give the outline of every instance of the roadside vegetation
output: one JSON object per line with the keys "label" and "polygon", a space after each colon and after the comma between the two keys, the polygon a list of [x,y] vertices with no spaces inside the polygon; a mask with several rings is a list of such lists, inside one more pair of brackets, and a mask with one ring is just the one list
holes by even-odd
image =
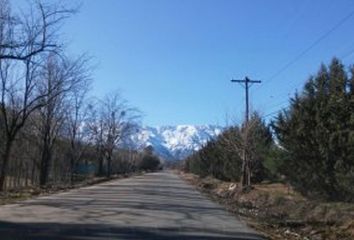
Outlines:
{"label": "roadside vegetation", "polygon": [[[309,78],[302,91],[297,93],[290,100],[288,108],[284,109],[273,119],[267,124],[260,114],[254,113],[248,122],[229,127],[215,140],[211,140],[200,150],[184,160],[183,171],[195,174],[202,178],[195,182],[204,190],[231,206],[238,211],[246,208],[245,215],[254,217],[256,212],[260,224],[264,224],[267,219],[278,227],[292,227],[297,226],[307,237],[311,236],[315,239],[352,239],[354,235],[354,78],[354,68],[345,66],[335,57],[328,66],[322,64],[317,74]],[[244,180],[248,175],[250,182]],[[230,183],[236,183],[231,188]]]}
{"label": "roadside vegetation", "polygon": [[138,152],[123,144],[130,135],[139,130],[141,119],[140,111],[133,107],[116,90],[99,99],[90,95],[93,65],[90,57],[85,54],[74,56],[67,51],[64,41],[60,39],[60,26],[70,17],[77,12],[77,8],[67,8],[59,3],[50,3],[39,1],[30,1],[20,10],[14,10],[10,0],[0,0],[0,197],[14,196],[21,198],[21,191],[30,194],[75,186],[80,183],[93,183],[116,176],[120,176],[142,171],[156,170],[161,163],[150,151]]}
{"label": "roadside vegetation", "polygon": [[307,240],[320,240],[324,239],[329,240],[349,240],[353,239],[354,233],[354,203],[338,202],[332,202],[307,198],[287,184],[281,183],[270,183],[266,182],[254,184],[252,191],[246,192],[240,191],[239,183],[230,181],[223,181],[210,176],[206,177],[201,177],[195,174],[185,172],[180,175],[190,183],[194,185],[202,192],[215,201],[221,204],[228,210],[238,215],[250,226],[270,239],[279,240],[294,240],[298,239]]}

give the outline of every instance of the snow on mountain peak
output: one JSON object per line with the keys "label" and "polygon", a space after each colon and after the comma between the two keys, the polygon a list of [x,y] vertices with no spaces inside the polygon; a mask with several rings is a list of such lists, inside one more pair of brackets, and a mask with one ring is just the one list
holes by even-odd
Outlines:
{"label": "snow on mountain peak", "polygon": [[222,127],[211,125],[203,125],[199,126],[191,125],[179,125],[175,126],[143,127],[137,133],[132,136],[126,144],[128,144],[135,149],[142,149],[150,145],[154,148],[155,153],[166,160],[179,160],[186,157],[195,151],[199,150],[208,140],[216,137],[222,131]]}

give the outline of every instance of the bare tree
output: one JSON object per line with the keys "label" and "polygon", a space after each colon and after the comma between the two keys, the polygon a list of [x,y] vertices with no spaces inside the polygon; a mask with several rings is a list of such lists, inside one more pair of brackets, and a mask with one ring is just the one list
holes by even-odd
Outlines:
{"label": "bare tree", "polygon": [[[0,12],[0,87],[1,100],[0,113],[5,134],[5,145],[2,151],[1,156],[2,162],[0,174],[0,191],[4,189],[5,185],[5,179],[9,162],[10,154],[13,143],[19,131],[24,125],[30,115],[36,110],[44,106],[46,101],[42,100],[54,95],[47,93],[41,94],[38,90],[39,74],[43,60],[43,55],[49,52],[58,53],[60,49],[56,39],[55,34],[62,20],[68,16],[71,12],[67,10],[55,8],[57,6],[45,6],[40,1],[36,2],[35,7],[29,13],[19,16],[11,14],[9,2],[5,0],[0,0],[1,7]],[[61,85],[57,85],[52,88],[61,88]]]}
{"label": "bare tree", "polygon": [[94,139],[98,153],[100,154],[99,159],[99,174],[103,173],[104,160],[106,160],[106,174],[109,178],[112,173],[112,160],[114,151],[121,142],[125,138],[132,134],[137,128],[140,118],[140,114],[138,110],[129,106],[126,100],[124,100],[118,92],[106,95],[103,100],[98,101],[97,106],[99,108],[93,111],[90,129]]}
{"label": "bare tree", "polygon": [[[84,57],[80,57],[74,61],[72,61],[52,55],[48,57],[47,63],[40,76],[42,80],[39,89],[40,95],[45,95],[48,97],[40,99],[43,101],[43,107],[38,110],[40,119],[39,124],[41,144],[40,186],[44,186],[47,182],[51,163],[54,144],[60,131],[62,130],[66,119],[70,122],[72,128],[74,123],[72,118],[65,118],[71,115],[69,110],[74,110],[74,114],[79,114],[78,109],[80,103],[72,103],[76,106],[70,106],[70,102],[69,99],[74,95],[78,94],[79,89],[85,84],[88,78],[86,64],[88,60]],[[75,128],[74,132],[75,136],[70,135],[69,138],[71,142],[77,140],[77,131],[80,119],[76,115],[75,122]]]}
{"label": "bare tree", "polygon": [[85,136],[84,125],[86,121],[88,108],[86,102],[90,84],[90,80],[88,76],[87,71],[83,71],[79,76],[81,80],[73,90],[69,93],[67,102],[66,121],[66,135],[70,142],[69,156],[70,160],[70,179],[72,184],[74,180],[74,172],[75,166],[81,158],[87,144],[84,144],[85,140]]}
{"label": "bare tree", "polygon": [[104,172],[103,163],[104,165],[104,141],[103,134],[104,130],[103,123],[103,119],[99,116],[98,111],[98,105],[99,107],[98,101],[92,101],[92,102],[88,104],[88,116],[85,122],[85,127],[87,132],[89,136],[88,138],[91,143],[95,146],[95,150],[97,157],[98,164],[98,168],[97,175],[102,176]]}
{"label": "bare tree", "polygon": [[57,62],[53,59],[49,58],[44,72],[42,77],[43,79],[43,85],[40,90],[41,95],[47,94],[48,96],[42,99],[44,106],[37,111],[39,112],[37,124],[38,123],[41,156],[40,157],[40,186],[44,186],[48,180],[49,170],[52,157],[54,144],[57,138],[59,131],[62,126],[64,119],[64,110],[63,106],[64,102],[64,92],[62,92],[61,88],[54,88],[61,81],[63,81],[63,74],[61,69]]}
{"label": "bare tree", "polygon": [[104,134],[104,148],[106,156],[107,162],[107,176],[110,177],[112,172],[112,160],[113,152],[123,139],[131,135],[133,131],[137,128],[137,122],[140,117],[140,115],[136,108],[133,108],[128,105],[127,101],[122,98],[120,94],[116,92],[116,93],[109,94],[105,97],[101,103],[101,108],[100,115],[103,120]]}
{"label": "bare tree", "polygon": [[18,15],[12,14],[10,5],[8,0],[0,0],[0,60],[4,59],[19,60],[25,60],[46,51],[55,52],[60,48],[60,44],[56,40],[56,34],[58,30],[58,27],[63,20],[73,14],[77,10],[73,9],[67,9],[58,4],[45,4],[41,1],[34,1],[30,4],[35,7],[31,7],[27,14]]}
{"label": "bare tree", "polygon": [[237,154],[242,161],[241,174],[241,184],[245,190],[248,190],[254,180],[258,182],[262,180],[265,174],[263,166],[263,161],[268,153],[272,143],[272,136],[268,126],[263,121],[260,115],[255,111],[248,122],[244,122],[241,126],[235,126],[231,127],[222,134],[220,136],[221,143],[226,151],[232,154]]}
{"label": "bare tree", "polygon": [[253,152],[252,143],[252,138],[250,134],[254,125],[253,118],[246,124],[245,122],[240,128],[236,126],[231,128],[223,134],[221,136],[221,141],[224,146],[226,150],[238,155],[242,160],[241,175],[241,185],[246,188],[251,186],[251,165],[250,161],[252,154],[253,156],[252,150]]}

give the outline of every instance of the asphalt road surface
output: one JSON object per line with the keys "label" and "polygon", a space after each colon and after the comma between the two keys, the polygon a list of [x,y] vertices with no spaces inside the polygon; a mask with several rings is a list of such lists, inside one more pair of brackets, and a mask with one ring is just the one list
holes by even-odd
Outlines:
{"label": "asphalt road surface", "polygon": [[185,239],[199,240],[254,239],[262,239],[258,234],[249,228],[245,224],[216,204],[206,198],[176,175],[170,172],[158,172],[130,178],[112,181],[97,185],[25,201],[18,204],[7,205],[0,207],[0,240],[32,239],[41,240],[64,239],[76,240],[87,239],[91,240],[122,239],[149,239],[153,240],[168,239],[176,240]]}

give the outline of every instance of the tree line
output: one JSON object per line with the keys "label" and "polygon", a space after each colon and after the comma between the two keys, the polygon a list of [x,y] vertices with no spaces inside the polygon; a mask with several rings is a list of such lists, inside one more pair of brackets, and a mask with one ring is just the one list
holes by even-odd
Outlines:
{"label": "tree line", "polygon": [[[184,166],[186,170],[204,176],[211,175],[220,179],[235,181],[241,181],[243,186],[247,186],[244,181],[245,173],[249,172],[250,183],[258,183],[264,180],[277,181],[285,181],[305,195],[311,197],[332,200],[354,201],[354,66],[346,67],[335,57],[328,66],[322,64],[318,72],[307,80],[301,92],[297,92],[289,101],[289,107],[284,109],[267,124],[258,113],[254,113],[249,123],[228,127],[215,139],[211,140],[201,149],[185,160]],[[247,160],[245,169],[245,153]]]}
{"label": "tree line", "polygon": [[11,4],[8,0],[0,0],[0,141],[0,192],[12,187],[31,186],[44,186],[56,184],[70,184],[88,177],[101,176],[109,177],[114,174],[131,172],[143,169],[158,168],[154,164],[150,165],[146,163],[147,156],[152,160],[152,152],[138,152],[132,149],[120,147],[123,141],[139,129],[141,114],[136,108],[130,106],[128,102],[117,92],[113,92],[100,99],[93,98],[89,96],[92,68],[89,57],[84,54],[74,57],[69,55],[60,39],[60,27],[65,19],[76,13],[76,9],[68,9],[57,3],[44,4],[40,1],[32,1],[26,11],[13,11]]}
{"label": "tree line", "polygon": [[[184,168],[202,176],[211,175],[222,180],[233,181],[241,181],[244,177],[245,171],[251,172],[250,176],[250,181],[254,183],[263,181],[269,175],[264,165],[273,148],[277,147],[274,144],[270,127],[264,121],[259,114],[255,112],[251,116],[248,125],[244,124],[227,127],[221,134],[214,139],[210,139],[201,149],[185,159]],[[247,165],[248,170],[245,169],[246,165],[244,159],[244,154],[248,154],[248,161]]]}

